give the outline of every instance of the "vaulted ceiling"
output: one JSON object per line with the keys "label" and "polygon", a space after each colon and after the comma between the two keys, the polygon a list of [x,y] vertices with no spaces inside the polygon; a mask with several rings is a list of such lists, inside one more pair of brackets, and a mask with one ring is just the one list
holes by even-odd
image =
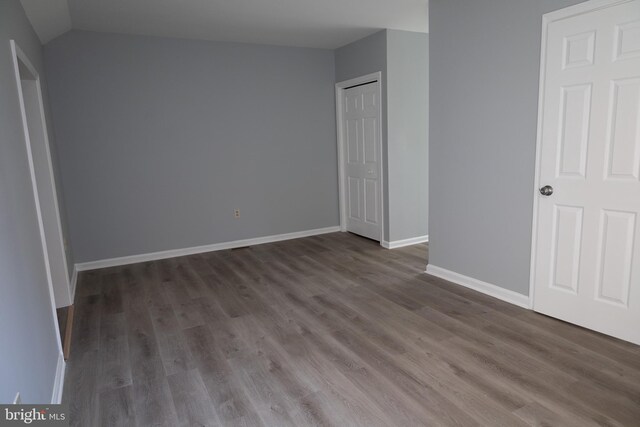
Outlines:
{"label": "vaulted ceiling", "polygon": [[428,32],[428,0],[20,0],[41,41],[45,43],[71,29],[118,33],[210,40],[244,42],[320,48],[336,48],[384,28],[421,32]]}

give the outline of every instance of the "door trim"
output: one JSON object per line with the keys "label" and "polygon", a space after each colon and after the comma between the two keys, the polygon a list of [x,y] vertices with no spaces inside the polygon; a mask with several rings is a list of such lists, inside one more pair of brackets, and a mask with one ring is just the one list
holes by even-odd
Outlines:
{"label": "door trim", "polygon": [[385,209],[383,164],[385,160],[383,147],[385,138],[382,133],[382,72],[377,72],[342,81],[335,84],[336,115],[338,162],[339,200],[340,222],[340,231],[346,232],[347,223],[346,216],[346,191],[344,183],[345,171],[344,147],[343,122],[343,110],[344,90],[349,87],[375,81],[378,81],[378,98],[380,101],[380,106],[378,109],[378,130],[380,138],[379,149],[379,157],[380,161],[378,162],[380,183],[379,188],[379,196],[381,201],[380,224],[381,230],[380,246],[385,239]]}
{"label": "door trim", "polygon": [[542,16],[542,23],[539,80],[538,112],[537,123],[535,170],[533,190],[533,207],[532,228],[531,251],[530,270],[529,293],[529,308],[533,310],[535,305],[535,277],[536,255],[538,224],[538,211],[539,199],[538,190],[540,183],[540,176],[542,137],[544,105],[546,58],[547,33],[549,24],[557,21],[584,14],[630,2],[635,0],[591,0],[547,13]]}
{"label": "door trim", "polygon": [[[18,46],[14,40],[10,40],[14,70],[16,81],[22,123],[24,134],[30,174],[38,222],[39,231],[43,252],[48,289],[50,298],[52,318],[56,337],[56,343],[58,348],[59,356],[63,358],[63,352],[56,310],[56,306],[50,266],[42,216],[36,181],[35,171],[27,122],[25,104],[22,90],[20,73],[18,61],[22,62],[31,74],[35,77],[40,103],[39,108],[42,122],[44,127],[44,112],[42,104],[42,94],[40,84],[40,78],[38,73],[22,50]],[[47,130],[45,125],[44,139],[46,144],[48,154],[49,154]],[[64,368],[64,361],[61,369],[58,365],[57,372]],[[53,397],[57,399],[57,392],[54,391]],[[48,162],[51,167],[51,160],[49,155]],[[59,387],[56,383],[54,386]]]}
{"label": "door trim", "polygon": [[[44,109],[40,75],[39,74],[26,55],[15,42],[15,40],[10,41],[15,69],[16,83],[18,88],[23,130],[28,148],[30,168],[35,168],[31,152],[31,144],[26,116],[25,101],[22,89],[21,80],[18,61],[22,62],[30,73],[34,76],[34,80],[36,85],[39,119],[40,124],[43,130],[43,139],[46,156],[46,161],[49,169],[48,177],[46,185],[50,185],[52,194],[55,226],[56,244],[60,245],[59,249],[62,259],[62,266],[64,277],[65,292],[61,301],[55,300],[55,290],[53,295],[56,308],[71,305],[73,302],[70,290],[70,277],[67,257],[58,200],[58,194],[56,186],[47,125]],[[38,199],[37,207],[39,217],[41,214],[41,210]],[[34,183],[34,191],[37,195],[37,190]]]}

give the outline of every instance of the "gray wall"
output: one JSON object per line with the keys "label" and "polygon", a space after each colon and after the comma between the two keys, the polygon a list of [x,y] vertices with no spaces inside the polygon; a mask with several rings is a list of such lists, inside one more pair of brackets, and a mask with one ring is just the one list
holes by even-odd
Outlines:
{"label": "gray wall", "polygon": [[523,294],[528,294],[536,133],[541,21],[543,13],[581,2],[576,0],[430,0],[430,184],[430,263]]}
{"label": "gray wall", "polygon": [[36,67],[43,78],[42,55],[40,43],[30,25],[18,0],[2,0],[0,4],[0,126],[1,131],[0,153],[0,339],[3,345],[0,354],[0,403],[11,403],[19,390],[25,403],[49,403],[51,399],[58,356],[58,350],[34,199],[28,165],[26,147],[22,126],[9,39],[14,39]]}
{"label": "gray wall", "polygon": [[[339,225],[334,95],[334,56],[331,50],[295,48],[130,36],[72,31],[45,45],[45,59],[72,241],[77,263]],[[241,210],[241,219],[233,219],[234,207]]]}
{"label": "gray wall", "polygon": [[428,235],[428,131],[429,99],[428,89],[429,81],[428,73],[429,69],[428,34],[422,33],[392,30],[387,30],[387,145],[389,226],[389,241],[395,241]]}
{"label": "gray wall", "polygon": [[383,80],[386,79],[387,57],[387,30],[381,30],[369,36],[342,47],[335,50],[335,81],[339,82],[379,71],[382,72]]}
{"label": "gray wall", "polygon": [[386,154],[383,164],[384,187],[385,197],[384,202],[385,232],[383,238],[387,241],[394,241],[421,236],[428,234],[428,48],[428,34],[393,30],[382,30],[372,35],[335,50],[336,65],[335,72],[336,82],[342,81],[378,71],[382,71],[382,138],[383,150]]}

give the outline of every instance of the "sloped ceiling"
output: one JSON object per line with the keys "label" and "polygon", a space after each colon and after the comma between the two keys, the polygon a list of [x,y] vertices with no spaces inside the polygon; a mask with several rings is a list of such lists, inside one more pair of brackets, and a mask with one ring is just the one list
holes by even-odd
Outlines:
{"label": "sloped ceiling", "polygon": [[198,39],[258,43],[293,46],[325,48],[336,48],[384,28],[421,32],[428,32],[428,0],[67,0],[21,0],[25,9],[43,44],[72,28],[92,31]]}

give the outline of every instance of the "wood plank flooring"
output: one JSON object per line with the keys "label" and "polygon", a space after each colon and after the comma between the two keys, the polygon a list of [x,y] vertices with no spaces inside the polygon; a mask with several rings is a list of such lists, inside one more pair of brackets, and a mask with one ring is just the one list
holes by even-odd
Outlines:
{"label": "wood plank flooring", "polygon": [[289,426],[293,425],[380,426],[458,425],[463,426],[640,426],[640,347],[527,311],[423,273],[429,253],[426,244],[393,250],[383,249],[376,243],[344,232],[234,250],[222,251],[81,273],[76,296],[76,323],[64,390],[72,426]]}

